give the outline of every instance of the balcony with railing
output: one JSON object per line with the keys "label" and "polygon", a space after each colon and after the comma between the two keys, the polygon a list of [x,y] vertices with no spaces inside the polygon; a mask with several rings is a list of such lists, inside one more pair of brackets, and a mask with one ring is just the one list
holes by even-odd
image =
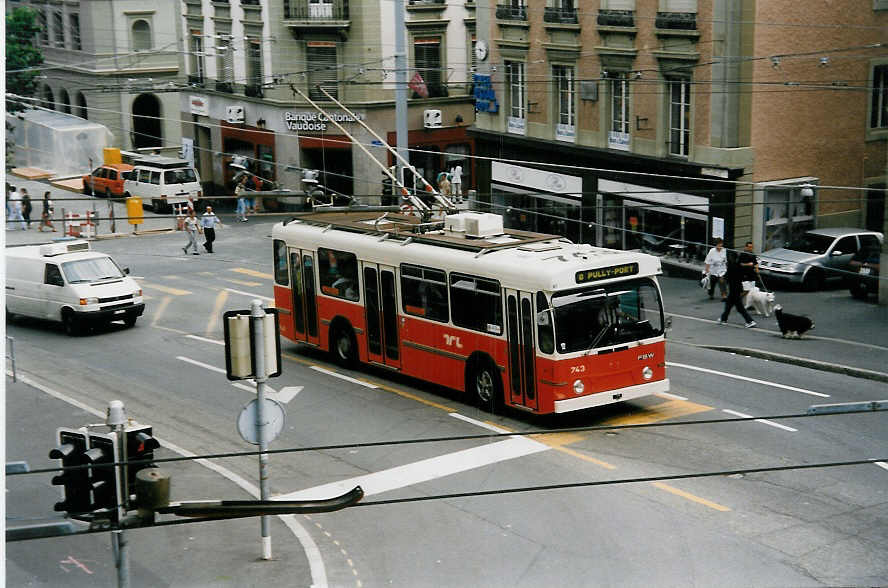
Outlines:
{"label": "balcony with railing", "polygon": [[634,11],[630,10],[619,10],[603,9],[598,12],[597,23],[600,27],[635,27],[634,15]]}
{"label": "balcony with railing", "polygon": [[693,31],[697,30],[696,13],[690,12],[657,12],[655,23],[656,29]]}
{"label": "balcony with railing", "polygon": [[544,23],[563,24],[578,24],[578,16],[576,8],[556,7],[550,7],[546,6],[544,12]]}
{"label": "balcony with railing", "polygon": [[334,0],[330,2],[317,2],[306,0],[284,0],[284,25],[296,29],[313,29],[317,28],[338,29],[347,29],[350,24],[350,20],[348,0]]}
{"label": "balcony with railing", "polygon": [[496,19],[506,21],[527,21],[527,7],[522,5],[510,4],[496,5]]}

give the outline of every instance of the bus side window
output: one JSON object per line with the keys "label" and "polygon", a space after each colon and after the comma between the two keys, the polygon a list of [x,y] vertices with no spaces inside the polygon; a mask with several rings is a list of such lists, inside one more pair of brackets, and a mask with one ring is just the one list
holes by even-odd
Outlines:
{"label": "bus side window", "polygon": [[273,244],[274,258],[274,271],[275,283],[282,286],[289,286],[288,258],[286,245],[284,241],[280,240],[275,240]]}
{"label": "bus side window", "polygon": [[402,306],[405,313],[447,323],[449,315],[446,281],[446,273],[441,270],[405,264],[400,266],[401,279]]}
{"label": "bus side window", "polygon": [[503,334],[503,310],[500,284],[496,281],[473,276],[450,273],[450,294],[452,313],[452,320],[455,325],[474,330],[499,335]]}
{"label": "bus side window", "polygon": [[554,353],[554,336],[551,312],[546,296],[543,292],[536,292],[537,332],[538,345],[541,352],[549,354]]}
{"label": "bus side window", "polygon": [[356,256],[352,253],[333,250],[322,248],[318,248],[318,266],[321,292],[328,295],[355,301],[359,299],[358,288],[358,266]]}

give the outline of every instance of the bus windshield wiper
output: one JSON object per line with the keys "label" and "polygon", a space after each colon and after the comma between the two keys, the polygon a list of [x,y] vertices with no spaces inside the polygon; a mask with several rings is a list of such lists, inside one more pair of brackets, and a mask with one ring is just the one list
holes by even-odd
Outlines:
{"label": "bus windshield wiper", "polygon": [[618,323],[610,323],[603,328],[594,339],[588,348],[586,353],[590,352],[594,349],[601,343],[605,340],[605,337],[609,335],[613,331],[614,333],[618,329],[619,325]]}

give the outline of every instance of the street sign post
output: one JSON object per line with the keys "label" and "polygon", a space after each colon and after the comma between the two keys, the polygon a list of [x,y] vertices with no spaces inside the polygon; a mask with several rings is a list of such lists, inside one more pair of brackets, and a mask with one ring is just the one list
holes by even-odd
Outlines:
{"label": "street sign post", "polygon": [[[267,444],[277,437],[283,427],[286,412],[279,403],[266,398],[266,383],[269,377],[279,376],[281,372],[281,361],[278,314],[277,309],[264,309],[261,300],[256,299],[251,302],[251,309],[224,312],[224,327],[227,377],[232,380],[253,378],[256,383],[258,398],[247,406],[238,418],[238,427],[244,440],[259,445],[260,497],[262,501],[269,501]],[[262,515],[261,523],[262,558],[269,561],[272,557],[268,515]],[[252,435],[248,430],[251,419],[253,426]]]}

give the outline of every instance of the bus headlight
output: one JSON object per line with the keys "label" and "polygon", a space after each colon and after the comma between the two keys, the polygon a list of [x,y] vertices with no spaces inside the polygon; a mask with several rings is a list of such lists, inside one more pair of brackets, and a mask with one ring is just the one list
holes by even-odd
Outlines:
{"label": "bus headlight", "polygon": [[98,304],[100,300],[96,297],[90,297],[88,298],[80,298],[79,300],[79,304],[82,305],[89,305]]}
{"label": "bus headlight", "polygon": [[577,395],[581,395],[584,391],[584,385],[582,381],[578,379],[574,381],[573,386],[574,393]]}
{"label": "bus headlight", "polygon": [[645,380],[650,380],[653,376],[653,371],[649,366],[645,366],[642,371],[642,375]]}

